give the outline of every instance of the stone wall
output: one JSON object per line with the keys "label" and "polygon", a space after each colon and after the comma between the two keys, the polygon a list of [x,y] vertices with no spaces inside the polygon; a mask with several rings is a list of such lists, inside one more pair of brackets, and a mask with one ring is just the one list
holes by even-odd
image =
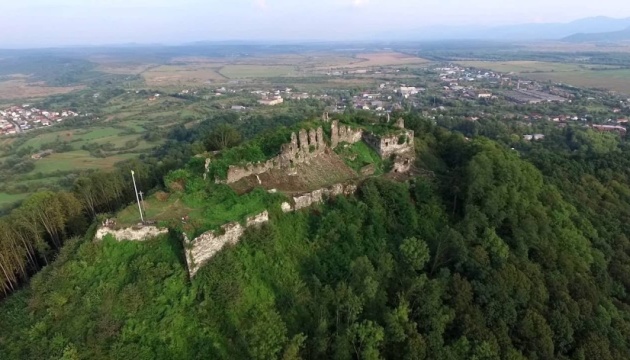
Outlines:
{"label": "stone wall", "polygon": [[[302,129],[297,134],[292,132],[290,142],[282,145],[279,155],[265,162],[255,163],[250,163],[244,166],[229,166],[227,178],[224,182],[218,179],[215,182],[231,184],[249,176],[262,174],[274,169],[282,169],[287,170],[287,175],[294,175],[295,165],[309,162],[313,158],[323,153],[329,148],[326,143],[322,127],[310,130]],[[376,151],[384,159],[394,154],[413,153],[414,145],[414,131],[404,129],[404,122],[401,118],[395,125],[401,129],[396,134],[387,136],[379,136],[366,132],[361,129],[354,129],[346,125],[341,124],[336,120],[331,122],[331,141],[330,148],[334,149],[341,143],[353,144],[363,140]],[[400,136],[405,136],[404,144],[399,144]]]}
{"label": "stone wall", "polygon": [[[234,245],[238,243],[245,232],[247,228],[259,226],[269,221],[269,214],[267,210],[257,215],[247,218],[244,225],[238,222],[234,222],[223,225],[219,231],[209,231],[190,241],[185,234],[183,235],[186,251],[186,259],[189,271],[191,277],[194,277],[200,268],[205,264],[227,245]],[[336,184],[327,188],[319,189],[312,192],[302,194],[293,197],[293,204],[286,202],[281,205],[281,210],[286,213],[295,211],[309,207],[315,204],[319,204],[332,197],[344,195],[347,196],[354,194],[357,190],[357,186],[353,184]]]}
{"label": "stone wall", "polygon": [[246,219],[245,227],[238,222],[233,222],[222,226],[220,231],[209,231],[190,241],[185,240],[186,254],[186,258],[190,276],[193,277],[202,266],[213,257],[225,246],[229,244],[233,245],[239,242],[242,236],[247,228],[261,225],[269,221],[269,213],[265,211],[257,215]]}
{"label": "stone wall", "polygon": [[357,143],[362,140],[363,134],[363,129],[353,129],[345,125],[340,125],[338,121],[334,120],[331,124],[331,148],[336,148],[339,143],[345,142],[351,144]]}
{"label": "stone wall", "polygon": [[395,173],[406,173],[410,171],[414,161],[416,157],[411,153],[396,155],[394,159],[393,167],[391,171]]}
{"label": "stone wall", "polygon": [[277,164],[273,160],[269,160],[265,162],[254,163],[250,163],[245,166],[230,166],[228,169],[227,179],[227,183],[233,183],[241,179],[251,175],[258,175],[266,172],[274,168]]}
{"label": "stone wall", "polygon": [[[259,163],[251,163],[244,166],[229,166],[226,183],[230,184],[252,175],[258,175],[266,172],[272,169],[287,169],[289,175],[292,169],[295,165],[307,162],[326,151],[327,147],[324,137],[323,129],[320,127],[316,129],[309,130],[303,129],[297,133],[292,133],[290,142],[282,145],[279,155],[265,162]],[[217,182],[222,182],[218,179]]]}
{"label": "stone wall", "polygon": [[293,197],[293,205],[287,202],[283,203],[281,207],[283,212],[287,213],[309,207],[313,205],[322,203],[327,199],[337,196],[344,195],[348,196],[353,194],[357,191],[357,186],[352,184],[336,184],[327,188],[319,189],[312,192],[297,195]]}
{"label": "stone wall", "polygon": [[105,227],[98,229],[95,236],[95,240],[101,240],[108,235],[112,235],[114,237],[119,241],[145,241],[168,233],[168,229],[155,227],[156,226],[145,226],[141,227],[135,228],[130,228],[115,230]]}
{"label": "stone wall", "polygon": [[[384,160],[394,154],[399,154],[411,152],[412,154],[414,151],[414,132],[410,130],[404,130],[398,133],[386,136],[380,136],[369,133],[364,133],[363,140],[379,154]],[[404,142],[400,144],[401,136],[404,136]]]}

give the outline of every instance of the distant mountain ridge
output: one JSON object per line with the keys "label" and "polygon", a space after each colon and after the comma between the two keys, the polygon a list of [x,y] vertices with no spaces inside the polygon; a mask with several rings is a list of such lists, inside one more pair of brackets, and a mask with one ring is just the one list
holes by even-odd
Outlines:
{"label": "distant mountain ridge", "polygon": [[408,31],[398,31],[380,35],[381,38],[395,38],[409,40],[457,40],[466,39],[503,41],[514,40],[526,41],[531,40],[560,40],[578,33],[596,33],[617,32],[630,27],[630,18],[613,18],[602,16],[580,19],[566,23],[532,23],[492,27],[474,26],[431,26]]}
{"label": "distant mountain ridge", "polygon": [[571,35],[562,39],[562,41],[571,42],[607,42],[626,41],[630,41],[630,26],[620,31],[607,32],[587,33],[579,33]]}

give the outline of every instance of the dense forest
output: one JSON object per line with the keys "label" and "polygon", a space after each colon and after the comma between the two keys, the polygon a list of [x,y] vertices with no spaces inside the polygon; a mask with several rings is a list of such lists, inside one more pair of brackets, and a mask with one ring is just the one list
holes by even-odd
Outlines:
{"label": "dense forest", "polygon": [[[46,226],[47,216],[23,220],[30,212],[17,208],[5,226],[41,222],[37,230],[46,242],[40,246],[56,247],[55,239],[64,238],[64,244],[53,262],[34,246],[34,262],[50,262],[31,282],[0,302],[0,358],[7,359],[192,359],[322,359],[630,359],[630,281],[630,242],[627,237],[630,211],[630,148],[616,137],[571,128],[560,130],[538,143],[511,148],[509,136],[478,137],[471,140],[410,114],[406,124],[416,131],[419,176],[403,183],[377,177],[364,182],[354,197],[337,197],[327,204],[289,215],[273,210],[270,223],[259,230],[249,230],[239,245],[223,250],[191,280],[187,275],[181,241],[176,233],[144,243],[91,240],[94,228],[72,230],[73,221]],[[87,206],[91,198],[78,181],[72,195],[80,202],[57,216],[69,219],[88,215],[116,209],[116,199],[95,198],[94,207]],[[159,186],[162,176],[191,156],[189,147],[169,165],[147,162],[146,186]],[[69,194],[56,192],[29,200],[22,207],[63,202]],[[84,180],[87,190],[111,183],[98,177]],[[490,135],[496,124],[481,124],[478,132]],[[182,141],[197,136],[180,128]]]}

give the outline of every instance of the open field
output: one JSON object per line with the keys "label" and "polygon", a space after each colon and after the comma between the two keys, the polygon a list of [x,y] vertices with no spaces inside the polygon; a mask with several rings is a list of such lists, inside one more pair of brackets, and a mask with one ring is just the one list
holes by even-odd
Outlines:
{"label": "open field", "polygon": [[619,70],[597,71],[588,71],[572,73],[573,72],[562,72],[534,74],[527,75],[531,78],[539,81],[549,80],[555,82],[568,84],[572,86],[603,89],[615,91],[621,93],[630,95],[630,69],[617,69]]}
{"label": "open field", "polygon": [[95,70],[111,74],[133,75],[137,75],[142,73],[157,65],[150,64],[128,63],[122,62],[122,63],[103,61],[105,62],[99,62],[98,59],[95,59],[99,65]]}
{"label": "open field", "polygon": [[47,86],[43,83],[28,83],[25,78],[18,78],[0,82],[0,99],[17,99],[40,98],[53,95],[63,94],[82,89],[82,86],[66,87],[55,87]]}
{"label": "open field", "polygon": [[457,64],[465,66],[494,70],[495,71],[507,73],[512,72],[521,74],[528,73],[562,72],[574,72],[591,71],[594,69],[617,69],[618,67],[602,65],[592,65],[535,61],[499,61],[495,62],[491,61],[458,61]]}
{"label": "open field", "polygon": [[34,172],[40,172],[44,174],[59,171],[77,171],[91,169],[109,169],[113,168],[114,164],[121,161],[135,157],[137,155],[131,154],[127,154],[112,156],[105,158],[96,158],[91,156],[89,152],[81,150],[53,154],[36,162]]}
{"label": "open field", "polygon": [[248,78],[280,77],[285,76],[293,76],[297,74],[295,67],[289,66],[280,66],[250,65],[228,65],[221,68],[220,73],[227,78],[233,79]]}
{"label": "open field", "polygon": [[39,149],[42,145],[51,143],[57,141],[70,142],[74,138],[74,134],[77,130],[63,130],[61,131],[55,131],[47,133],[40,134],[36,136],[31,138],[18,147],[18,149],[26,148],[31,147],[35,149]]}
{"label": "open field", "polygon": [[71,144],[80,143],[82,144],[96,140],[104,140],[103,142],[110,140],[115,140],[119,138],[119,134],[124,130],[108,127],[98,127],[87,131],[79,130],[63,130],[40,134],[30,139],[20,146],[19,148],[31,147],[35,149],[39,149],[43,145],[52,143],[57,141],[71,143]]}
{"label": "open field", "polygon": [[630,94],[630,69],[624,69],[612,66],[546,62],[530,61],[503,61],[499,62],[483,61],[463,61],[455,63],[460,65],[491,70],[506,73],[513,73],[521,75],[525,78],[541,81],[549,81],[568,84],[574,86],[581,87],[605,89]]}
{"label": "open field", "polygon": [[416,64],[426,64],[430,62],[429,60],[414,56],[401,53],[391,52],[385,52],[381,53],[364,53],[358,54],[354,57],[352,63],[340,65],[337,67],[348,68],[376,67],[385,66],[396,66]]}
{"label": "open field", "polygon": [[105,71],[120,73],[124,72],[142,75],[148,86],[160,87],[171,86],[191,86],[225,82],[232,79],[256,79],[278,77],[288,77],[335,68],[347,69],[369,67],[416,65],[429,64],[428,60],[411,55],[394,52],[379,52],[375,53],[344,54],[332,53],[278,54],[266,57],[246,57],[224,58],[196,57],[186,57],[172,58],[169,65],[154,66],[143,68],[137,65],[104,63],[100,66]]}
{"label": "open field", "polygon": [[215,82],[226,81],[225,77],[217,71],[222,67],[210,64],[196,64],[168,65],[164,65],[151,68],[141,74],[149,86],[158,86],[171,85],[182,86],[201,85]]}

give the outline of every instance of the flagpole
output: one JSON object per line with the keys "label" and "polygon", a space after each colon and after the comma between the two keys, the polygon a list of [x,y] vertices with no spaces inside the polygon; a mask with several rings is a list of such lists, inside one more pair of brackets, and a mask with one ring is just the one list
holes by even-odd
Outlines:
{"label": "flagpole", "polygon": [[139,197],[138,196],[138,192],[135,180],[135,174],[133,170],[131,171],[134,187],[135,193],[139,210],[141,218],[142,223],[144,224],[144,218],[142,213],[142,209],[140,203]]}

